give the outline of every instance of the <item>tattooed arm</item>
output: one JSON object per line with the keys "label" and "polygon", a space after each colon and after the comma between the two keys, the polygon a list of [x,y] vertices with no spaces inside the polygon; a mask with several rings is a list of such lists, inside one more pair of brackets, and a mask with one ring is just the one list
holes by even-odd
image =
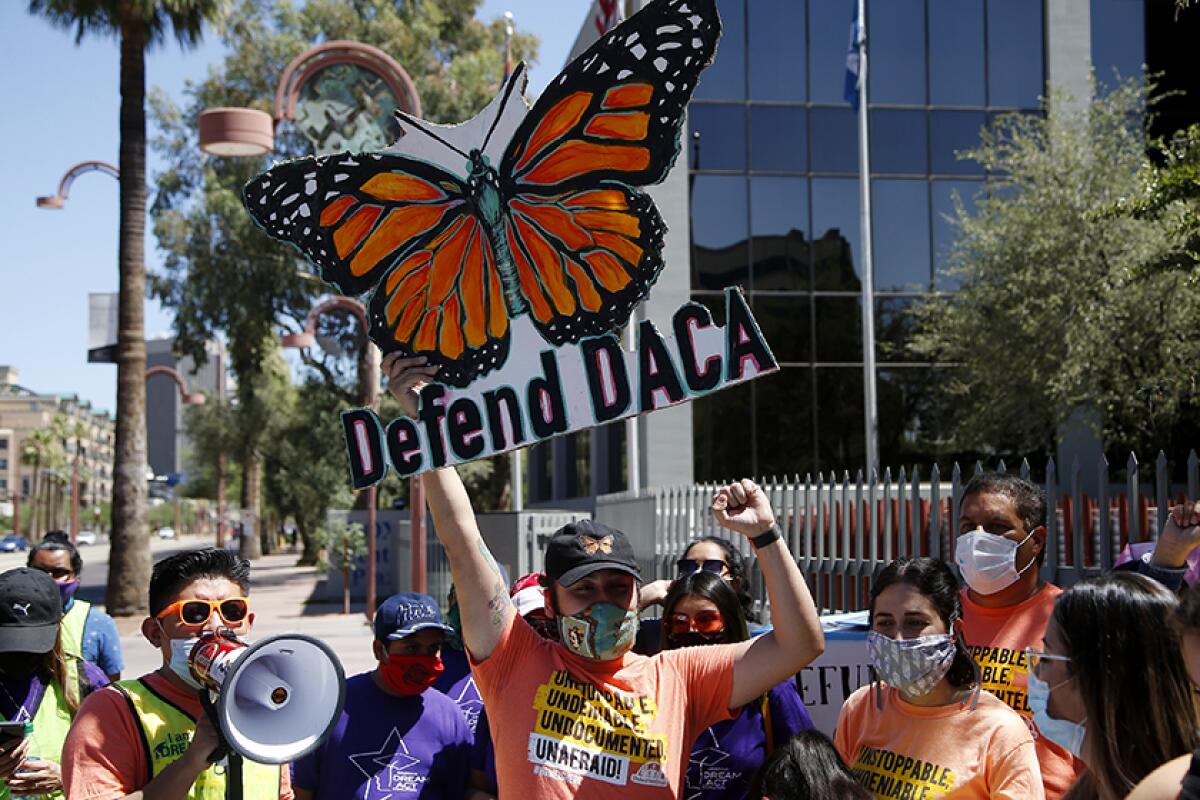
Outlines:
{"label": "tattooed arm", "polygon": [[[501,572],[480,534],[468,495],[455,469],[451,467],[424,474],[422,478],[429,507],[432,514],[437,535],[448,555],[462,621],[464,643],[476,662],[485,660],[493,651],[514,612],[507,585]],[[390,355],[383,359],[382,368],[388,379],[389,390],[411,417],[416,415],[419,391],[424,382],[435,374],[436,368],[424,366],[424,358],[401,359]]]}

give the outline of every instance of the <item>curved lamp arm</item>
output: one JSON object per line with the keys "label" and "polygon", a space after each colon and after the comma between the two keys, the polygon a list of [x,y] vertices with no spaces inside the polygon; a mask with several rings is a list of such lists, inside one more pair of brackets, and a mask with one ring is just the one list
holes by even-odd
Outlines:
{"label": "curved lamp arm", "polygon": [[56,194],[52,196],[41,196],[36,199],[37,208],[50,209],[62,209],[68,197],[69,190],[75,179],[86,173],[97,171],[119,180],[120,172],[116,166],[102,161],[84,161],[73,166],[62,176]]}
{"label": "curved lamp arm", "polygon": [[185,379],[176,369],[165,366],[154,366],[147,369],[145,375],[146,380],[158,375],[164,375],[172,378],[177,385],[182,402],[187,405],[203,405],[206,401],[206,396],[201,393],[189,393],[187,384]]}
{"label": "curved lamp arm", "polygon": [[326,299],[318,303],[311,309],[306,317],[303,332],[285,334],[280,338],[281,345],[286,348],[311,348],[316,342],[316,326],[320,316],[335,310],[345,310],[353,314],[361,326],[363,333],[367,338],[366,346],[369,350],[374,349],[374,356],[367,358],[367,367],[372,373],[365,376],[366,397],[364,399],[365,404],[374,408],[377,402],[379,378],[379,356],[375,345],[369,338],[370,324],[366,307],[362,302],[350,297],[338,295]]}

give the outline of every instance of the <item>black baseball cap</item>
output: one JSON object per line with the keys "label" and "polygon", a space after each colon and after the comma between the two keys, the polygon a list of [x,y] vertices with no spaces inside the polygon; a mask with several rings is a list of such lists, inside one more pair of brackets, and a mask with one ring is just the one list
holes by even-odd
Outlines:
{"label": "black baseball cap", "polygon": [[418,593],[406,592],[391,596],[380,605],[376,612],[373,625],[376,639],[382,641],[399,640],[422,630],[432,628],[450,634],[454,633],[454,629],[445,623],[437,603],[428,595]]}
{"label": "black baseball cap", "polygon": [[62,597],[57,585],[45,572],[23,567],[0,573],[0,652],[17,652],[46,653],[53,649],[58,635],[58,627],[63,616]]}
{"label": "black baseball cap", "polygon": [[582,578],[598,570],[611,569],[628,573],[640,582],[640,573],[633,549],[625,535],[620,531],[604,524],[590,520],[582,520],[564,525],[551,537],[545,552],[545,573],[550,580],[569,587]]}

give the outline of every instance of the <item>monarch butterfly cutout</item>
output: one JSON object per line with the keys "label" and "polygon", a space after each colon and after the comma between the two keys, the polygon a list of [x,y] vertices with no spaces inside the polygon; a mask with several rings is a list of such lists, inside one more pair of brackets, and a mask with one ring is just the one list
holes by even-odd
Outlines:
{"label": "monarch butterfly cutout", "polygon": [[581,539],[583,548],[588,555],[594,555],[598,550],[605,554],[611,554],[613,542],[613,535],[606,535],[600,539],[587,534],[582,534]]}
{"label": "monarch butterfly cutout", "polygon": [[[406,133],[394,147],[380,152],[309,157],[277,165],[247,184],[243,201],[257,224],[273,237],[294,245],[318,267],[321,278],[349,296],[369,292],[370,335],[384,353],[425,356],[440,369],[437,381],[460,388],[504,364],[508,357],[511,321],[528,313],[541,337],[556,346],[620,328],[661,272],[665,226],[651,199],[635,187],[661,182],[678,155],[683,114],[701,70],[711,61],[721,29],[713,0],[657,0],[596,42],[553,80],[530,110],[524,104],[525,68],[519,64],[497,98],[479,116],[455,128],[433,125],[396,112]],[[476,146],[455,144],[469,131],[484,133]],[[506,127],[514,129],[506,142],[497,135]],[[465,176],[441,165],[459,163]]]}

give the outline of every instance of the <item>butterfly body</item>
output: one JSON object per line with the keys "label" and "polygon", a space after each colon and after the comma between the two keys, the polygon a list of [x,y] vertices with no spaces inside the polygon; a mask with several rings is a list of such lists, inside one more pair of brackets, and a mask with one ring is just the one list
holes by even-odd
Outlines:
{"label": "butterfly body", "polygon": [[[386,151],[300,159],[275,166],[246,185],[245,203],[255,221],[272,236],[292,244],[318,266],[322,278],[349,296],[370,292],[371,337],[383,351],[423,356],[439,367],[438,382],[462,388],[503,364],[508,356],[512,321],[526,314],[544,340],[554,347],[621,328],[660,274],[666,226],[650,198],[636,188],[662,181],[677,158],[684,112],[701,70],[711,61],[721,29],[714,0],[655,0],[577,57],[524,114],[519,113],[525,70],[520,64],[486,112],[458,128],[433,125],[399,114],[406,136]],[[510,137],[502,151],[491,138],[496,134]]]}

